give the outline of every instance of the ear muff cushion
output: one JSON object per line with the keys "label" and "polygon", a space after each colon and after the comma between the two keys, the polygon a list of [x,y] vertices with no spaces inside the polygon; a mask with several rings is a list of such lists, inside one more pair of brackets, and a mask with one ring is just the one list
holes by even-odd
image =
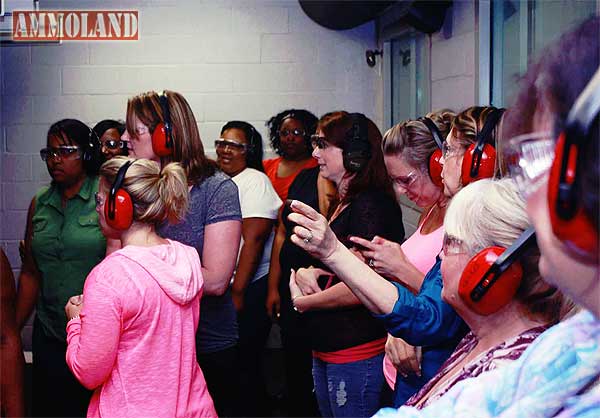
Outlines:
{"label": "ear muff cushion", "polygon": [[520,263],[516,262],[510,265],[508,269],[500,275],[500,276],[494,283],[490,285],[487,291],[479,301],[474,301],[470,295],[496,260],[505,250],[503,247],[488,247],[472,257],[463,272],[460,279],[458,293],[464,303],[473,311],[481,315],[489,315],[497,311],[510,302],[515,295],[520,285],[523,273]]}
{"label": "ear muff cushion", "polygon": [[474,158],[475,144],[471,144],[467,149],[463,157],[461,172],[462,185],[465,186],[470,183],[477,180],[494,177],[496,157],[496,150],[491,144],[485,144],[482,153],[478,172],[475,177],[471,177],[470,173],[473,159]]}
{"label": "ear muff cushion", "polygon": [[430,155],[429,160],[428,168],[430,179],[435,185],[439,187],[443,187],[443,184],[441,174],[443,167],[439,160],[442,158],[442,151],[439,149],[437,149]]}
{"label": "ear muff cushion", "polygon": [[133,203],[129,194],[124,189],[120,189],[116,191],[115,200],[115,211],[113,217],[110,217],[108,199],[104,205],[104,213],[107,224],[111,227],[118,230],[125,230],[129,228],[133,221]]}
{"label": "ear muff cushion", "polygon": [[[595,233],[596,229],[592,222],[586,215],[581,207],[574,208],[574,215],[568,219],[564,219],[558,212],[558,204],[570,204],[567,202],[559,202],[559,189],[561,174],[561,165],[565,150],[565,134],[562,133],[557,142],[555,150],[555,156],[550,171],[548,182],[548,204],[551,223],[554,235],[560,240],[583,251],[583,252],[594,255],[598,253],[598,235]],[[576,173],[577,150],[572,150],[569,156],[566,169],[565,181],[570,184],[574,182]],[[571,205],[577,205],[577,202],[570,202]]]}
{"label": "ear muff cushion", "polygon": [[167,146],[167,132],[164,123],[159,123],[155,128],[152,134],[152,145],[153,151],[157,156],[162,157],[167,156],[172,154],[172,148]]}

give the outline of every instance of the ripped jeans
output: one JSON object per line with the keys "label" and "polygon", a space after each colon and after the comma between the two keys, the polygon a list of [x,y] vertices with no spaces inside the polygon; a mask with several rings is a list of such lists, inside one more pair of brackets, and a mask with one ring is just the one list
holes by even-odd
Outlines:
{"label": "ripped jeans", "polygon": [[328,363],[313,357],[313,376],[317,401],[322,417],[372,417],[380,408],[380,398],[384,382],[382,363],[384,354],[382,353],[371,358],[350,363],[340,364]]}

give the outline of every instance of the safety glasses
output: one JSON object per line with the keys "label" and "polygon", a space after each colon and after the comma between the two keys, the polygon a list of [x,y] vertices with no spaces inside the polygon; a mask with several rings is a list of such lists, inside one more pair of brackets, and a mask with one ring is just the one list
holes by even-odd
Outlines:
{"label": "safety glasses", "polygon": [[247,150],[247,145],[245,144],[239,143],[231,140],[220,138],[220,139],[214,141],[215,148],[220,150],[224,150],[228,147],[232,150],[243,152]]}
{"label": "safety glasses", "polygon": [[81,157],[80,150],[79,146],[71,146],[63,145],[65,146],[54,147],[50,147],[44,148],[40,150],[40,156],[43,161],[46,161],[50,159],[60,158],[63,159],[77,159]]}
{"label": "safety glasses", "polygon": [[279,132],[280,137],[286,137],[290,135],[297,136],[295,137],[303,136],[305,135],[305,131],[298,129],[293,129],[291,130],[285,129],[281,130]]}

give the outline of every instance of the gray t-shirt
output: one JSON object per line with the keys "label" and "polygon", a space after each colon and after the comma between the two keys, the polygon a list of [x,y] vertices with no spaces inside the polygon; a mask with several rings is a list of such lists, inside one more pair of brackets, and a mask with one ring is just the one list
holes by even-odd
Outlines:
{"label": "gray t-shirt", "polygon": [[[164,224],[158,227],[158,233],[162,236],[196,248],[201,259],[204,245],[204,229],[206,225],[231,220],[242,220],[237,187],[231,179],[220,171],[198,184],[194,185],[190,192],[189,210],[183,222],[174,225]],[[230,288],[221,296],[203,296],[201,300],[200,321],[196,337],[197,352],[206,354],[219,351],[232,347],[237,343],[238,335],[236,312],[232,301]]]}

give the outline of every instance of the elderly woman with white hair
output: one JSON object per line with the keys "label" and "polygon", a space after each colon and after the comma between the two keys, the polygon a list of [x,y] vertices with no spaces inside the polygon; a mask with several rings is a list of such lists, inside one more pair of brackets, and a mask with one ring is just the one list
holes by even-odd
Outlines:
{"label": "elderly woman with white hair", "polygon": [[[465,336],[449,359],[444,363],[437,374],[405,404],[421,408],[442,396],[452,387],[460,381],[499,367],[518,358],[532,341],[548,327],[557,322],[573,306],[560,292],[543,281],[538,270],[539,252],[534,247],[535,238],[529,224],[524,202],[512,179],[478,181],[461,190],[451,202],[444,220],[445,233],[442,255],[443,299],[452,306],[472,330]],[[496,266],[502,266],[503,272],[494,275]],[[505,263],[501,263],[510,252],[513,256]]]}

